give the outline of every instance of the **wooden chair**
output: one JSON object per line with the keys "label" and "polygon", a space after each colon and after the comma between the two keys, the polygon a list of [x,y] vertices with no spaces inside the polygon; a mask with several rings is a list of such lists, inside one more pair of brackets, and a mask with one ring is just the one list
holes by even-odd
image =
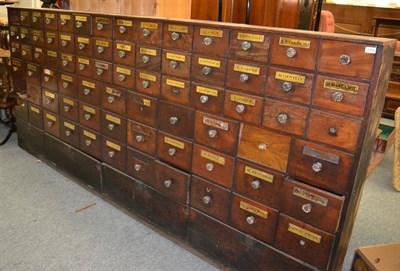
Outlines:
{"label": "wooden chair", "polygon": [[335,23],[334,16],[331,11],[323,10],[322,9],[321,14],[319,28],[318,30],[321,32],[325,32],[334,33],[335,31]]}
{"label": "wooden chair", "polygon": [[393,173],[393,185],[396,190],[400,192],[400,107],[396,109],[395,116],[395,121],[396,137],[394,145],[394,154]]}

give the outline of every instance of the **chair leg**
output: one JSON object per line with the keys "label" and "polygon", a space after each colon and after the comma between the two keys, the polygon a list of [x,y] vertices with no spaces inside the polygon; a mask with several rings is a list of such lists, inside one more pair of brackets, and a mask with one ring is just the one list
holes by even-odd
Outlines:
{"label": "chair leg", "polygon": [[396,130],[394,148],[394,153],[393,172],[393,185],[396,190],[400,192],[400,107],[396,110],[395,115],[395,128]]}

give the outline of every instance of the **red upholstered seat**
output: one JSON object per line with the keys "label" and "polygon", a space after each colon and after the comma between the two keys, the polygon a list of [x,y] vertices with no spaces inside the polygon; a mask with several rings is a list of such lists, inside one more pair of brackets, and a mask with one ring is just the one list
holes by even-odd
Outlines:
{"label": "red upholstered seat", "polygon": [[329,11],[323,10],[322,9],[321,14],[319,27],[319,31],[323,32],[327,32],[334,33],[335,29],[335,22],[333,14]]}

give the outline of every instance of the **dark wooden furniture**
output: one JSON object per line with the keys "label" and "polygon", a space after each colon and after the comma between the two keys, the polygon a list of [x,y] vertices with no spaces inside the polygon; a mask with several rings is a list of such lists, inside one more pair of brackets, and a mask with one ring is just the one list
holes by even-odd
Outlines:
{"label": "dark wooden furniture", "polygon": [[81,12],[9,8],[9,20],[17,35],[11,39],[12,59],[15,80],[28,91],[26,106],[18,110],[19,143],[21,147],[77,177],[90,187],[222,264],[239,270],[340,270],[349,240],[368,165],[385,94],[395,41],[391,40],[208,22],[158,19],[150,17],[114,16]]}

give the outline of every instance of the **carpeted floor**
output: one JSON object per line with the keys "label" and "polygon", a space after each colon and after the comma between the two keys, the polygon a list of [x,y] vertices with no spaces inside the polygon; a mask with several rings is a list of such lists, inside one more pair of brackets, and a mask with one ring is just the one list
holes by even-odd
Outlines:
{"label": "carpeted floor", "polygon": [[[58,172],[17,147],[16,137],[14,134],[11,141],[0,147],[0,271],[27,270],[77,270],[81,271],[88,270],[134,270],[138,271],[145,270],[194,270],[205,271],[218,269],[140,223],[122,211],[96,196]],[[400,193],[395,192],[391,185],[392,163],[393,152],[390,152],[368,180],[345,261],[344,270],[349,270],[355,249],[360,246],[388,243],[400,242]],[[94,206],[78,212],[76,210],[95,202]]]}

